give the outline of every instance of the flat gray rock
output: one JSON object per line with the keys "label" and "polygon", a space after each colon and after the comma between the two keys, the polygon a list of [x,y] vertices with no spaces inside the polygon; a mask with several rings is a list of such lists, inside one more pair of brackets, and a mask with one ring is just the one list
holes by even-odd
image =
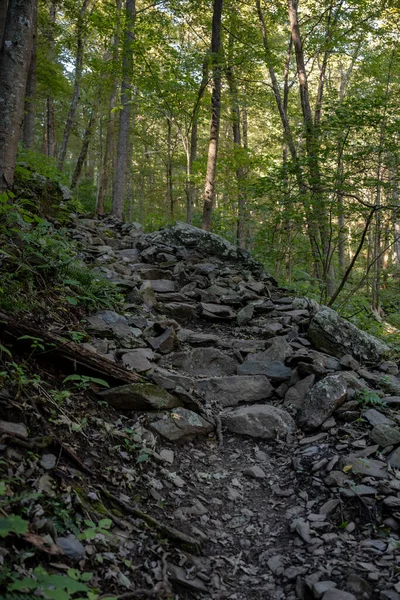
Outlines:
{"label": "flat gray rock", "polygon": [[213,319],[217,319],[228,320],[236,318],[236,312],[232,310],[231,306],[221,304],[217,304],[209,303],[202,302],[200,305],[202,310],[202,315]]}
{"label": "flat gray rock", "polygon": [[273,388],[268,379],[263,375],[249,376],[234,375],[229,377],[220,377],[204,379],[197,382],[197,387],[199,391],[205,394],[206,400],[217,402],[224,407],[235,406],[242,402],[257,402],[269,398],[273,392]]}
{"label": "flat gray rock", "polygon": [[214,426],[196,413],[185,408],[178,407],[171,411],[157,416],[151,423],[150,427],[162,436],[170,441],[185,440],[192,439],[199,436],[206,435],[214,430]]}
{"label": "flat gray rock", "polygon": [[372,426],[381,425],[388,425],[392,426],[396,424],[394,421],[388,418],[381,412],[375,409],[369,409],[364,411],[362,415]]}
{"label": "flat gray rock", "polygon": [[318,428],[346,399],[347,387],[340,375],[334,375],[326,377],[320,381],[306,394],[303,404],[298,412],[297,421],[299,426],[308,431]]}
{"label": "flat gray rock", "polygon": [[239,326],[242,326],[247,324],[252,318],[254,314],[254,306],[250,304],[248,304],[237,312],[237,322]]}
{"label": "flat gray rock", "polygon": [[26,426],[22,423],[17,423],[0,420],[0,432],[12,435],[16,434],[21,437],[26,438],[28,437],[28,432]]}
{"label": "flat gray rock", "polygon": [[278,361],[267,362],[252,360],[246,360],[244,363],[238,366],[237,371],[239,375],[263,375],[274,381],[286,381],[291,377],[292,371],[290,368],[285,366],[282,362]]}
{"label": "flat gray rock", "polygon": [[268,405],[253,405],[248,407],[242,407],[229,411],[224,411],[220,414],[223,425],[231,432],[262,439],[273,440],[279,437],[284,436],[295,431],[296,425],[291,416],[285,411],[279,408]]}
{"label": "flat gray rock", "polygon": [[217,349],[205,347],[207,348],[196,348],[188,352],[180,352],[172,355],[172,366],[179,367],[188,374],[199,376],[217,376],[232,375],[236,373],[238,364],[234,359]]}
{"label": "flat gray rock", "polygon": [[140,349],[132,350],[122,355],[121,360],[124,366],[128,367],[139,373],[144,372],[150,370],[153,366],[150,360],[154,357],[154,353],[150,349],[142,348]]}
{"label": "flat gray rock", "polygon": [[325,592],[323,596],[322,595],[322,600],[357,600],[357,597],[351,593],[347,592],[334,588]]}
{"label": "flat gray rock", "polygon": [[133,383],[122,386],[105,390],[98,394],[99,398],[106,401],[112,406],[117,409],[125,411],[163,410],[180,406],[181,402],[160,386],[149,383]]}
{"label": "flat gray rock", "polygon": [[365,476],[372,477],[379,479],[388,479],[389,477],[387,469],[387,466],[384,462],[376,460],[363,457],[358,457],[354,455],[350,455],[342,461],[344,466],[351,466],[351,473]]}
{"label": "flat gray rock", "polygon": [[82,559],[85,555],[85,549],[81,542],[77,539],[75,535],[71,534],[66,537],[61,537],[56,539],[56,545],[61,548],[65,556],[69,558],[74,560],[78,560]]}

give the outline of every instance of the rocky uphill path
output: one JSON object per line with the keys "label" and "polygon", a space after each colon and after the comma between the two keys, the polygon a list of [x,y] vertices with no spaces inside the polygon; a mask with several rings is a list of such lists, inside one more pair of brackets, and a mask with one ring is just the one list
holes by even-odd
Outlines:
{"label": "rocky uphill path", "polygon": [[[82,243],[81,259],[119,286],[127,301],[121,314],[107,309],[87,318],[86,330],[92,338],[86,347],[141,375],[142,381],[98,392],[98,399],[117,410],[123,427],[129,427],[152,461],[142,478],[146,487],[147,501],[140,504],[148,513],[188,536],[187,544],[163,560],[164,568],[152,570],[156,581],[173,586],[169,598],[305,600],[400,599],[400,412],[400,382],[397,362],[389,361],[389,347],[340,318],[335,312],[305,299],[288,296],[251,256],[218,237],[184,224],[145,235],[139,225],[77,219],[70,235]],[[136,503],[135,495],[123,488],[113,494],[125,508]],[[131,466],[126,453],[126,474]]]}

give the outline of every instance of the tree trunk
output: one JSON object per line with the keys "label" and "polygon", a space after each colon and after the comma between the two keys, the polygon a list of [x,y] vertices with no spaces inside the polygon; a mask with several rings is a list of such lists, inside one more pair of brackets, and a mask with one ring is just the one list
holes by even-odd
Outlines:
{"label": "tree trunk", "polygon": [[172,132],[172,121],[170,116],[167,116],[167,144],[166,169],[166,219],[173,219],[174,209],[173,193],[172,182],[172,159],[171,154]]}
{"label": "tree trunk", "polygon": [[79,10],[76,30],[77,42],[77,48],[75,62],[74,85],[73,95],[69,111],[67,117],[58,159],[58,170],[62,171],[66,154],[69,137],[75,120],[75,116],[80,95],[80,88],[83,66],[84,42],[85,44],[83,27],[84,25],[84,16],[89,4],[90,0],[83,0],[83,3]]}
{"label": "tree trunk", "polygon": [[212,26],[212,38],[211,42],[212,64],[213,77],[212,86],[211,113],[210,133],[204,197],[202,228],[208,232],[211,228],[211,218],[215,196],[215,187],[218,147],[220,123],[221,95],[221,62],[220,58],[221,42],[221,21],[223,0],[214,0]]}
{"label": "tree trunk", "polygon": [[237,225],[237,243],[239,247],[244,248],[246,240],[246,204],[245,185],[246,171],[242,163],[243,157],[241,152],[242,148],[239,95],[233,64],[234,58],[234,38],[232,33],[233,23],[231,23],[228,45],[228,63],[226,69],[226,74],[229,90],[231,105],[231,113],[233,141],[236,157],[235,158],[238,163],[236,170],[238,216]]}
{"label": "tree trunk", "polygon": [[7,7],[8,1],[6,0],[0,0],[0,47],[2,46],[4,30],[5,26],[7,11]]}
{"label": "tree trunk", "polygon": [[75,188],[79,181],[81,174],[82,168],[87,156],[89,146],[93,132],[96,116],[96,112],[94,108],[92,108],[87,126],[84,134],[82,146],[72,178],[71,183],[71,189]]}
{"label": "tree trunk", "polygon": [[192,112],[190,134],[190,144],[187,150],[187,180],[186,184],[187,206],[187,223],[192,224],[193,210],[196,192],[195,186],[192,175],[193,165],[197,158],[198,130],[198,118],[201,100],[202,100],[208,81],[208,70],[209,54],[207,51],[203,62],[202,77],[197,96],[195,105]]}
{"label": "tree trunk", "polygon": [[[55,118],[54,100],[52,96],[48,96],[46,100],[46,153],[48,157],[55,158],[57,153]],[[50,6],[50,23],[48,39],[49,53],[49,60],[54,62],[55,32],[54,33],[56,18],[56,0],[52,0]]]}
{"label": "tree trunk", "polygon": [[[118,80],[114,76],[109,99],[108,116],[105,146],[103,160],[103,164],[100,177],[95,214],[104,214],[105,210],[104,205],[104,199],[109,187],[109,181],[112,164],[112,153],[115,146],[116,120],[114,110],[116,106],[118,87]],[[112,60],[116,67],[118,56],[118,50],[120,34],[120,16],[122,5],[122,0],[116,0],[117,25],[115,34],[113,38]]]}
{"label": "tree trunk", "polygon": [[129,149],[129,139],[131,108],[132,94],[133,60],[133,51],[132,44],[134,37],[134,28],[136,11],[135,0],[126,0],[125,7],[126,19],[124,33],[122,65],[121,102],[122,108],[120,112],[118,142],[116,164],[116,170],[113,188],[112,215],[122,221],[124,216],[124,205],[126,193],[127,176]]}
{"label": "tree trunk", "polygon": [[[318,139],[312,113],[308,87],[308,83],[305,65],[304,52],[300,32],[297,8],[297,0],[288,0],[288,9],[292,40],[295,51],[300,97],[304,126],[309,175],[309,188],[311,192],[311,208],[317,225],[319,236],[318,245],[323,268],[322,283],[326,286],[322,291],[325,298],[334,294],[334,281],[332,257],[332,238],[328,215],[326,213],[325,200],[323,196],[320,168],[318,156]],[[320,81],[317,103],[317,115],[320,115],[324,80],[324,72]],[[326,69],[324,62],[321,69]]]}
{"label": "tree trunk", "polygon": [[36,108],[36,85],[37,75],[36,71],[37,59],[37,14],[35,15],[34,32],[30,64],[28,74],[25,97],[24,108],[23,133],[23,143],[26,148],[32,149],[34,145]]}
{"label": "tree trunk", "polygon": [[37,0],[9,0],[7,15],[4,31],[3,42],[0,52],[0,104],[1,108],[0,121],[0,193],[12,187],[13,183],[18,146],[23,118],[24,102],[28,71],[30,62],[35,26],[37,6]]}

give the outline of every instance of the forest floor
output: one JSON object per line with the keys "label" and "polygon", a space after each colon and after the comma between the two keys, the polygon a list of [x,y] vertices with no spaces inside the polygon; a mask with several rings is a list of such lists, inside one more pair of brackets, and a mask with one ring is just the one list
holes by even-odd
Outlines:
{"label": "forest floor", "polygon": [[[400,433],[400,385],[396,360],[358,361],[347,353],[342,360],[316,347],[307,338],[313,314],[307,303],[290,297],[243,255],[227,259],[221,253],[201,250],[201,242],[174,243],[110,221],[81,220],[70,231],[80,242],[83,261],[107,275],[127,296],[120,311],[102,310],[80,322],[31,320],[28,326],[37,331],[36,347],[33,336],[16,336],[10,324],[1,326],[3,374],[0,389],[1,498],[0,551],[2,598],[26,598],[29,591],[39,597],[67,600],[78,598],[133,598],[263,600],[335,600],[368,599],[395,600],[400,598]],[[76,348],[74,377],[63,383],[72,366],[43,340],[49,331],[59,336],[71,329],[83,338]],[[98,355],[115,367],[115,381],[95,362]],[[91,368],[82,366],[80,352],[92,353]],[[312,400],[314,404],[306,420],[304,406]],[[321,400],[321,382],[330,386]],[[104,392],[102,378],[112,383]],[[138,382],[128,382],[138,372]]]}

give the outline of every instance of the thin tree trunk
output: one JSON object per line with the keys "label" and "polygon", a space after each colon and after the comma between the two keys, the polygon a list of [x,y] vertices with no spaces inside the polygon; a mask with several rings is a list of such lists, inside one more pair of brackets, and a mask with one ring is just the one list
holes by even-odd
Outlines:
{"label": "thin tree trunk", "polygon": [[121,102],[122,107],[119,120],[119,129],[116,164],[116,172],[114,180],[112,210],[112,215],[122,221],[124,214],[124,205],[126,193],[128,161],[129,151],[129,139],[132,93],[133,61],[133,51],[132,44],[134,37],[134,29],[136,9],[135,4],[135,0],[126,0],[125,7],[126,19],[124,33],[122,65]]}
{"label": "thin tree trunk", "polygon": [[31,58],[37,8],[37,0],[9,0],[7,15],[4,31],[3,42],[0,52],[0,104],[1,108],[0,121],[0,194],[13,186],[18,144],[20,137],[23,118],[24,102],[28,71]]}
{"label": "thin tree trunk", "polygon": [[26,148],[32,149],[34,145],[36,109],[36,82],[37,76],[36,72],[37,56],[37,14],[35,15],[34,32],[31,57],[29,69],[25,96],[24,109],[23,132],[23,143]]}
{"label": "thin tree trunk", "polygon": [[296,180],[300,195],[305,209],[308,235],[310,242],[314,265],[314,269],[318,278],[322,278],[322,271],[321,267],[322,259],[319,243],[319,235],[318,228],[309,205],[308,198],[308,190],[304,178],[297,151],[282,97],[273,66],[273,59],[270,48],[267,31],[263,14],[261,9],[260,0],[256,0],[256,6],[262,32],[266,61],[275,98],[282,125],[284,141],[289,149],[294,166]]}
{"label": "thin tree trunk", "polygon": [[7,7],[8,1],[6,0],[0,0],[0,47],[2,46],[4,30],[5,26],[7,11]]}
{"label": "thin tree trunk", "polygon": [[[288,8],[291,34],[295,51],[301,106],[302,108],[309,173],[309,187],[311,191],[311,205],[319,232],[319,245],[323,268],[323,282],[326,286],[323,295],[330,297],[334,292],[334,279],[332,257],[332,244],[331,233],[322,190],[321,176],[318,155],[318,139],[312,114],[305,63],[303,46],[300,33],[297,8],[297,0],[288,0]],[[317,105],[317,114],[320,114],[324,79],[324,73],[320,83],[319,98]]]}
{"label": "thin tree trunk", "polygon": [[79,181],[81,174],[83,165],[86,159],[90,142],[92,137],[96,116],[96,110],[92,108],[87,126],[84,134],[83,141],[81,149],[71,181],[71,189],[75,188]]}
{"label": "thin tree trunk", "polygon": [[[54,100],[52,96],[48,96],[46,100],[46,134],[47,146],[46,152],[48,157],[55,158],[57,153],[55,118]],[[56,10],[56,0],[52,0],[50,6],[50,23],[48,40],[49,52],[49,60],[53,62],[54,60],[55,34]]]}
{"label": "thin tree trunk", "polygon": [[237,192],[238,196],[237,202],[238,208],[237,233],[237,243],[239,247],[244,248],[246,240],[246,206],[245,183],[246,172],[242,163],[242,157],[240,153],[242,147],[241,132],[240,113],[239,94],[233,65],[234,53],[234,38],[232,34],[232,28],[233,24],[231,22],[231,29],[228,42],[228,64],[226,68],[226,75],[228,84],[231,103],[231,112],[233,141],[236,157],[236,161],[239,161],[236,171]]}
{"label": "thin tree trunk", "polygon": [[382,310],[380,304],[380,294],[382,267],[381,242],[381,212],[379,209],[382,203],[382,193],[383,157],[383,147],[386,130],[387,108],[390,90],[392,66],[395,53],[393,50],[390,58],[386,82],[384,112],[380,128],[378,154],[377,173],[377,184],[375,202],[377,208],[375,220],[375,229],[374,242],[372,288],[372,296],[371,301],[372,309],[380,318]]}
{"label": "thin tree trunk", "polygon": [[84,16],[89,4],[90,0],[83,0],[83,3],[79,10],[76,30],[77,42],[77,48],[75,62],[74,84],[73,95],[65,126],[58,159],[58,170],[61,171],[63,167],[66,155],[68,142],[71,131],[75,120],[75,116],[80,96],[80,88],[83,66],[84,45],[85,41],[83,28],[84,24]]}
{"label": "thin tree trunk", "polygon": [[[105,210],[104,205],[105,196],[109,187],[109,181],[112,162],[112,153],[115,146],[116,122],[115,114],[114,110],[116,106],[118,89],[118,80],[114,76],[109,99],[108,112],[108,116],[105,146],[103,160],[103,164],[100,177],[95,214],[104,214]],[[117,25],[115,34],[113,38],[113,42],[112,57],[113,63],[116,67],[118,56],[118,50],[120,35],[120,17],[122,5],[122,0],[116,0]]]}
{"label": "thin tree trunk", "polygon": [[167,116],[167,144],[166,169],[166,219],[173,218],[174,208],[173,194],[172,181],[172,161],[171,154],[172,132],[172,121],[170,116]]}
{"label": "thin tree trunk", "polygon": [[187,179],[186,184],[187,206],[187,223],[191,224],[193,216],[193,209],[196,192],[195,186],[192,175],[193,165],[197,158],[198,132],[198,119],[201,101],[208,83],[208,72],[209,54],[207,51],[203,62],[202,77],[191,119],[190,140],[190,147],[186,150],[187,156],[187,169],[186,173]]}
{"label": "thin tree trunk", "polygon": [[213,78],[212,87],[211,112],[210,134],[208,152],[206,176],[204,194],[204,198],[202,228],[208,232],[211,228],[211,218],[215,197],[215,186],[217,162],[220,121],[221,97],[221,62],[220,58],[221,42],[221,23],[223,0],[214,0],[213,8],[212,31],[211,49]]}

